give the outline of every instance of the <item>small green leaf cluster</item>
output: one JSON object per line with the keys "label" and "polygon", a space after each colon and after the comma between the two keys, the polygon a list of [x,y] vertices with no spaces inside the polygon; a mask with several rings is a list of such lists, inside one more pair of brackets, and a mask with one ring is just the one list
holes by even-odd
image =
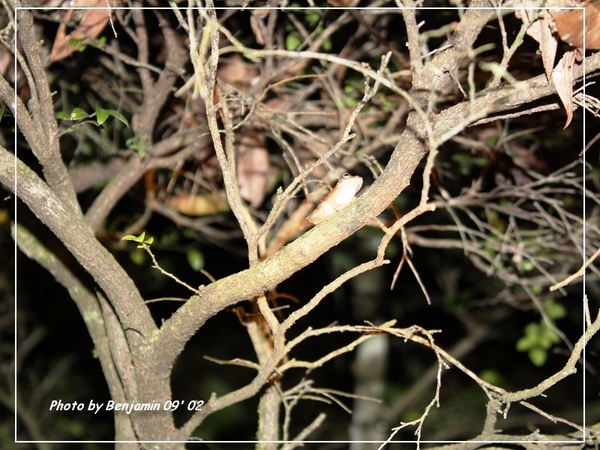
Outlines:
{"label": "small green leaf cluster", "polygon": [[146,155],[147,151],[146,144],[146,137],[139,137],[135,136],[126,140],[126,144],[127,148],[132,150],[137,153],[140,159],[144,159]]}
{"label": "small green leaf cluster", "polygon": [[132,241],[139,243],[140,244],[136,247],[145,249],[146,247],[150,245],[154,242],[154,238],[150,236],[147,240],[145,237],[145,232],[143,232],[138,236],[130,235],[126,235],[121,238],[121,240],[125,240]]}
{"label": "small green leaf cluster", "polygon": [[97,39],[93,40],[86,38],[73,38],[69,39],[68,44],[69,46],[74,48],[77,52],[84,52],[88,45],[97,48],[102,49],[106,44],[107,38],[103,36]]}
{"label": "small green leaf cluster", "polygon": [[[517,350],[521,352],[527,352],[530,360],[536,366],[541,367],[546,362],[549,350],[556,344],[560,342],[560,337],[545,321],[541,320],[540,322],[532,322],[526,325],[524,332],[524,336],[519,339],[516,346]],[[563,305],[552,299],[549,299],[544,302],[544,308],[547,316],[552,322],[565,316],[566,310]]]}
{"label": "small green leaf cluster", "polygon": [[91,114],[76,106],[71,112],[62,111],[57,114],[57,118],[63,120],[81,123],[94,123],[91,119],[96,118],[95,122],[96,126],[102,126],[110,116],[111,116],[123,123],[127,127],[129,127],[129,123],[123,114],[115,110],[111,109],[96,108],[95,112]]}
{"label": "small green leaf cluster", "polygon": [[[323,33],[324,29],[320,23],[322,18],[322,11],[314,10],[305,10],[307,11],[298,10],[299,15],[304,14],[303,24],[307,25],[307,29],[313,30],[313,34],[317,36]],[[296,28],[291,25],[287,25],[286,30],[287,34],[285,40],[285,45],[287,50],[292,51],[298,50],[305,41],[304,37]],[[331,39],[325,39],[322,44],[322,50],[329,53],[333,47]]]}
{"label": "small green leaf cluster", "polygon": [[[97,107],[92,111],[88,108],[76,107],[71,110],[64,110],[57,113],[56,117],[63,121],[61,128],[60,137],[72,134],[78,136],[72,136],[78,144],[76,150],[78,156],[84,158],[96,152],[99,152],[105,155],[112,155],[118,150],[119,146],[118,140],[121,135],[121,130],[125,125],[125,128],[130,128],[128,120],[122,113],[113,109]],[[77,161],[73,159],[72,164],[79,164],[81,160]],[[79,134],[89,139],[80,139]],[[131,131],[126,131],[126,134],[131,134]],[[112,117],[115,120],[108,120]]]}

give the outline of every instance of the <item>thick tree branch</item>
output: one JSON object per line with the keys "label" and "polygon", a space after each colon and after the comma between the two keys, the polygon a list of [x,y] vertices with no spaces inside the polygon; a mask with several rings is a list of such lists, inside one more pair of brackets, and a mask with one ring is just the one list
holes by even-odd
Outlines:
{"label": "thick tree branch", "polygon": [[27,60],[36,85],[28,87],[37,94],[33,97],[37,99],[32,112],[32,121],[26,120],[24,124],[20,123],[22,116],[16,115],[19,126],[22,130],[26,127],[31,127],[27,133],[30,137],[36,136],[33,142],[39,144],[35,147],[36,151],[36,156],[43,168],[46,181],[56,196],[64,202],[77,216],[81,215],[81,210],[66,168],[62,160],[58,138],[58,131],[56,119],[54,114],[52,97],[48,83],[45,69],[40,59],[39,44],[33,36],[32,17],[30,11],[21,8],[16,14],[19,41]]}
{"label": "thick tree branch", "polygon": [[85,223],[70,210],[34,172],[4,148],[0,147],[0,182],[13,192],[15,176],[17,177],[18,187],[16,194],[31,210],[63,243],[78,261],[92,276],[105,293],[115,308],[120,320],[132,341],[140,345],[155,331],[155,324],[134,283],[114,258],[95,238]]}
{"label": "thick tree branch", "polygon": [[[109,338],[104,317],[96,297],[81,280],[76,277],[69,268],[27,230],[19,225],[14,225],[13,230],[13,237],[18,244],[20,250],[24,252],[29,258],[37,262],[55,277],[54,278],[68,290],[69,294],[77,306],[94,344],[94,348],[97,354],[111,394],[111,398],[120,403],[127,402],[128,398],[125,393],[123,384],[113,362],[110,348],[115,345]],[[115,418],[116,439],[128,440],[135,439],[129,417]],[[130,356],[129,351],[121,357]]]}

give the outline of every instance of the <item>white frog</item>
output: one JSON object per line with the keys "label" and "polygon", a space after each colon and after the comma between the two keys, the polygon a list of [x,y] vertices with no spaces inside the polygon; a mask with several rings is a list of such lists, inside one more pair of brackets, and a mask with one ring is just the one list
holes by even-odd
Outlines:
{"label": "white frog", "polygon": [[359,176],[354,176],[348,173],[344,173],[336,185],[306,219],[313,224],[318,224],[342,208],[353,200],[356,194],[362,186],[363,182],[363,178]]}

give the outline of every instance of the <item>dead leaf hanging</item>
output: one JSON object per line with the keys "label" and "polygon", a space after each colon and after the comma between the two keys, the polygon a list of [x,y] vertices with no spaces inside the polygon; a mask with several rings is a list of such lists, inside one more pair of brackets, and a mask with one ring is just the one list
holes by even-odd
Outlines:
{"label": "dead leaf hanging", "polygon": [[558,41],[553,32],[551,23],[552,19],[546,10],[537,11],[525,9],[521,9],[516,12],[516,16],[522,20],[534,20],[536,14],[540,15],[538,20],[535,20],[527,30],[527,34],[538,42],[546,75],[550,80],[558,45]]}
{"label": "dead leaf hanging", "polygon": [[237,160],[237,179],[241,197],[250,203],[252,207],[258,207],[264,201],[270,166],[268,151],[266,148],[266,140],[264,135],[256,132],[246,131],[245,134],[240,136],[239,140]]}
{"label": "dead leaf hanging", "polygon": [[566,128],[571,122],[573,115],[573,68],[577,50],[572,50],[565,53],[552,72],[552,81],[565,108],[567,116],[567,120],[564,128]]}
{"label": "dead leaf hanging", "polygon": [[[73,9],[66,12],[56,34],[50,58],[50,63],[61,60],[69,56],[77,50],[77,46],[72,43],[82,39],[83,42],[96,39],[108,24],[111,12],[110,8],[102,9],[76,9],[83,8],[109,6],[106,0],[76,0],[73,4]],[[67,33],[67,27],[77,21],[78,16],[80,18],[73,31]]]}
{"label": "dead leaf hanging", "polygon": [[[553,11],[554,20],[557,32],[562,40],[575,47],[583,48],[585,43],[585,48],[589,50],[595,50],[600,49],[600,1],[589,1],[585,6],[585,11],[582,9],[574,9],[565,13],[562,11]],[[584,39],[584,12],[585,14],[585,42]]]}

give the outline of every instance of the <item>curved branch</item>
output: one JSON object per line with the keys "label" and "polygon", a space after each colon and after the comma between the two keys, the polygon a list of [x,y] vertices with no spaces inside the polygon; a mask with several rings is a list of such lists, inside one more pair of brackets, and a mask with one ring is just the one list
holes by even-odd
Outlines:
{"label": "curved branch", "polygon": [[[34,38],[31,12],[20,8],[16,13],[18,36],[19,43],[22,47],[35,82],[35,86],[28,86],[31,90],[36,92],[36,107],[32,108],[33,116],[30,120],[28,113],[15,116],[21,130],[27,128],[27,133],[37,145],[37,151],[36,156],[43,168],[46,181],[54,193],[77,215],[81,215],[81,210],[72,184],[69,177],[68,172],[62,160],[58,137],[58,129],[53,107],[52,98],[45,69],[41,61],[39,49],[39,42]],[[25,118],[24,125],[18,122]],[[24,113],[20,107],[19,112]]]}
{"label": "curved branch", "polygon": [[369,223],[371,219],[379,214],[409,185],[410,179],[420,161],[426,153],[426,149],[416,135],[408,131],[405,138],[396,150],[386,170],[365,193],[343,209],[270,257],[251,268],[229,276],[200,289],[199,295],[192,298],[165,322],[154,345],[153,358],[156,364],[170,367],[189,339],[208,319],[223,309],[240,301],[254,297],[274,287],[314,261],[327,251]]}
{"label": "curved branch", "polygon": [[[128,401],[124,390],[124,386],[113,362],[111,350],[115,343],[107,336],[108,327],[104,318],[97,299],[84,283],[53,253],[40,242],[26,228],[16,225],[12,230],[13,238],[21,250],[31,259],[38,263],[54,276],[56,280],[68,290],[69,294],[77,306],[94,344],[95,349],[110,391],[111,398],[120,403]],[[117,428],[116,440],[128,440],[135,439],[130,420],[117,420]],[[120,357],[126,357],[130,353],[122,353]]]}
{"label": "curved branch", "polygon": [[[89,227],[68,208],[37,175],[22,162],[4,148],[0,146],[0,182],[17,195],[31,210],[60,240],[74,256],[82,267],[89,272],[110,300],[114,307],[124,328],[131,332],[132,344],[143,345],[142,335],[148,339],[156,329],[154,322],[135,284],[113,257],[95,238]],[[13,183],[17,176],[18,186]]]}

